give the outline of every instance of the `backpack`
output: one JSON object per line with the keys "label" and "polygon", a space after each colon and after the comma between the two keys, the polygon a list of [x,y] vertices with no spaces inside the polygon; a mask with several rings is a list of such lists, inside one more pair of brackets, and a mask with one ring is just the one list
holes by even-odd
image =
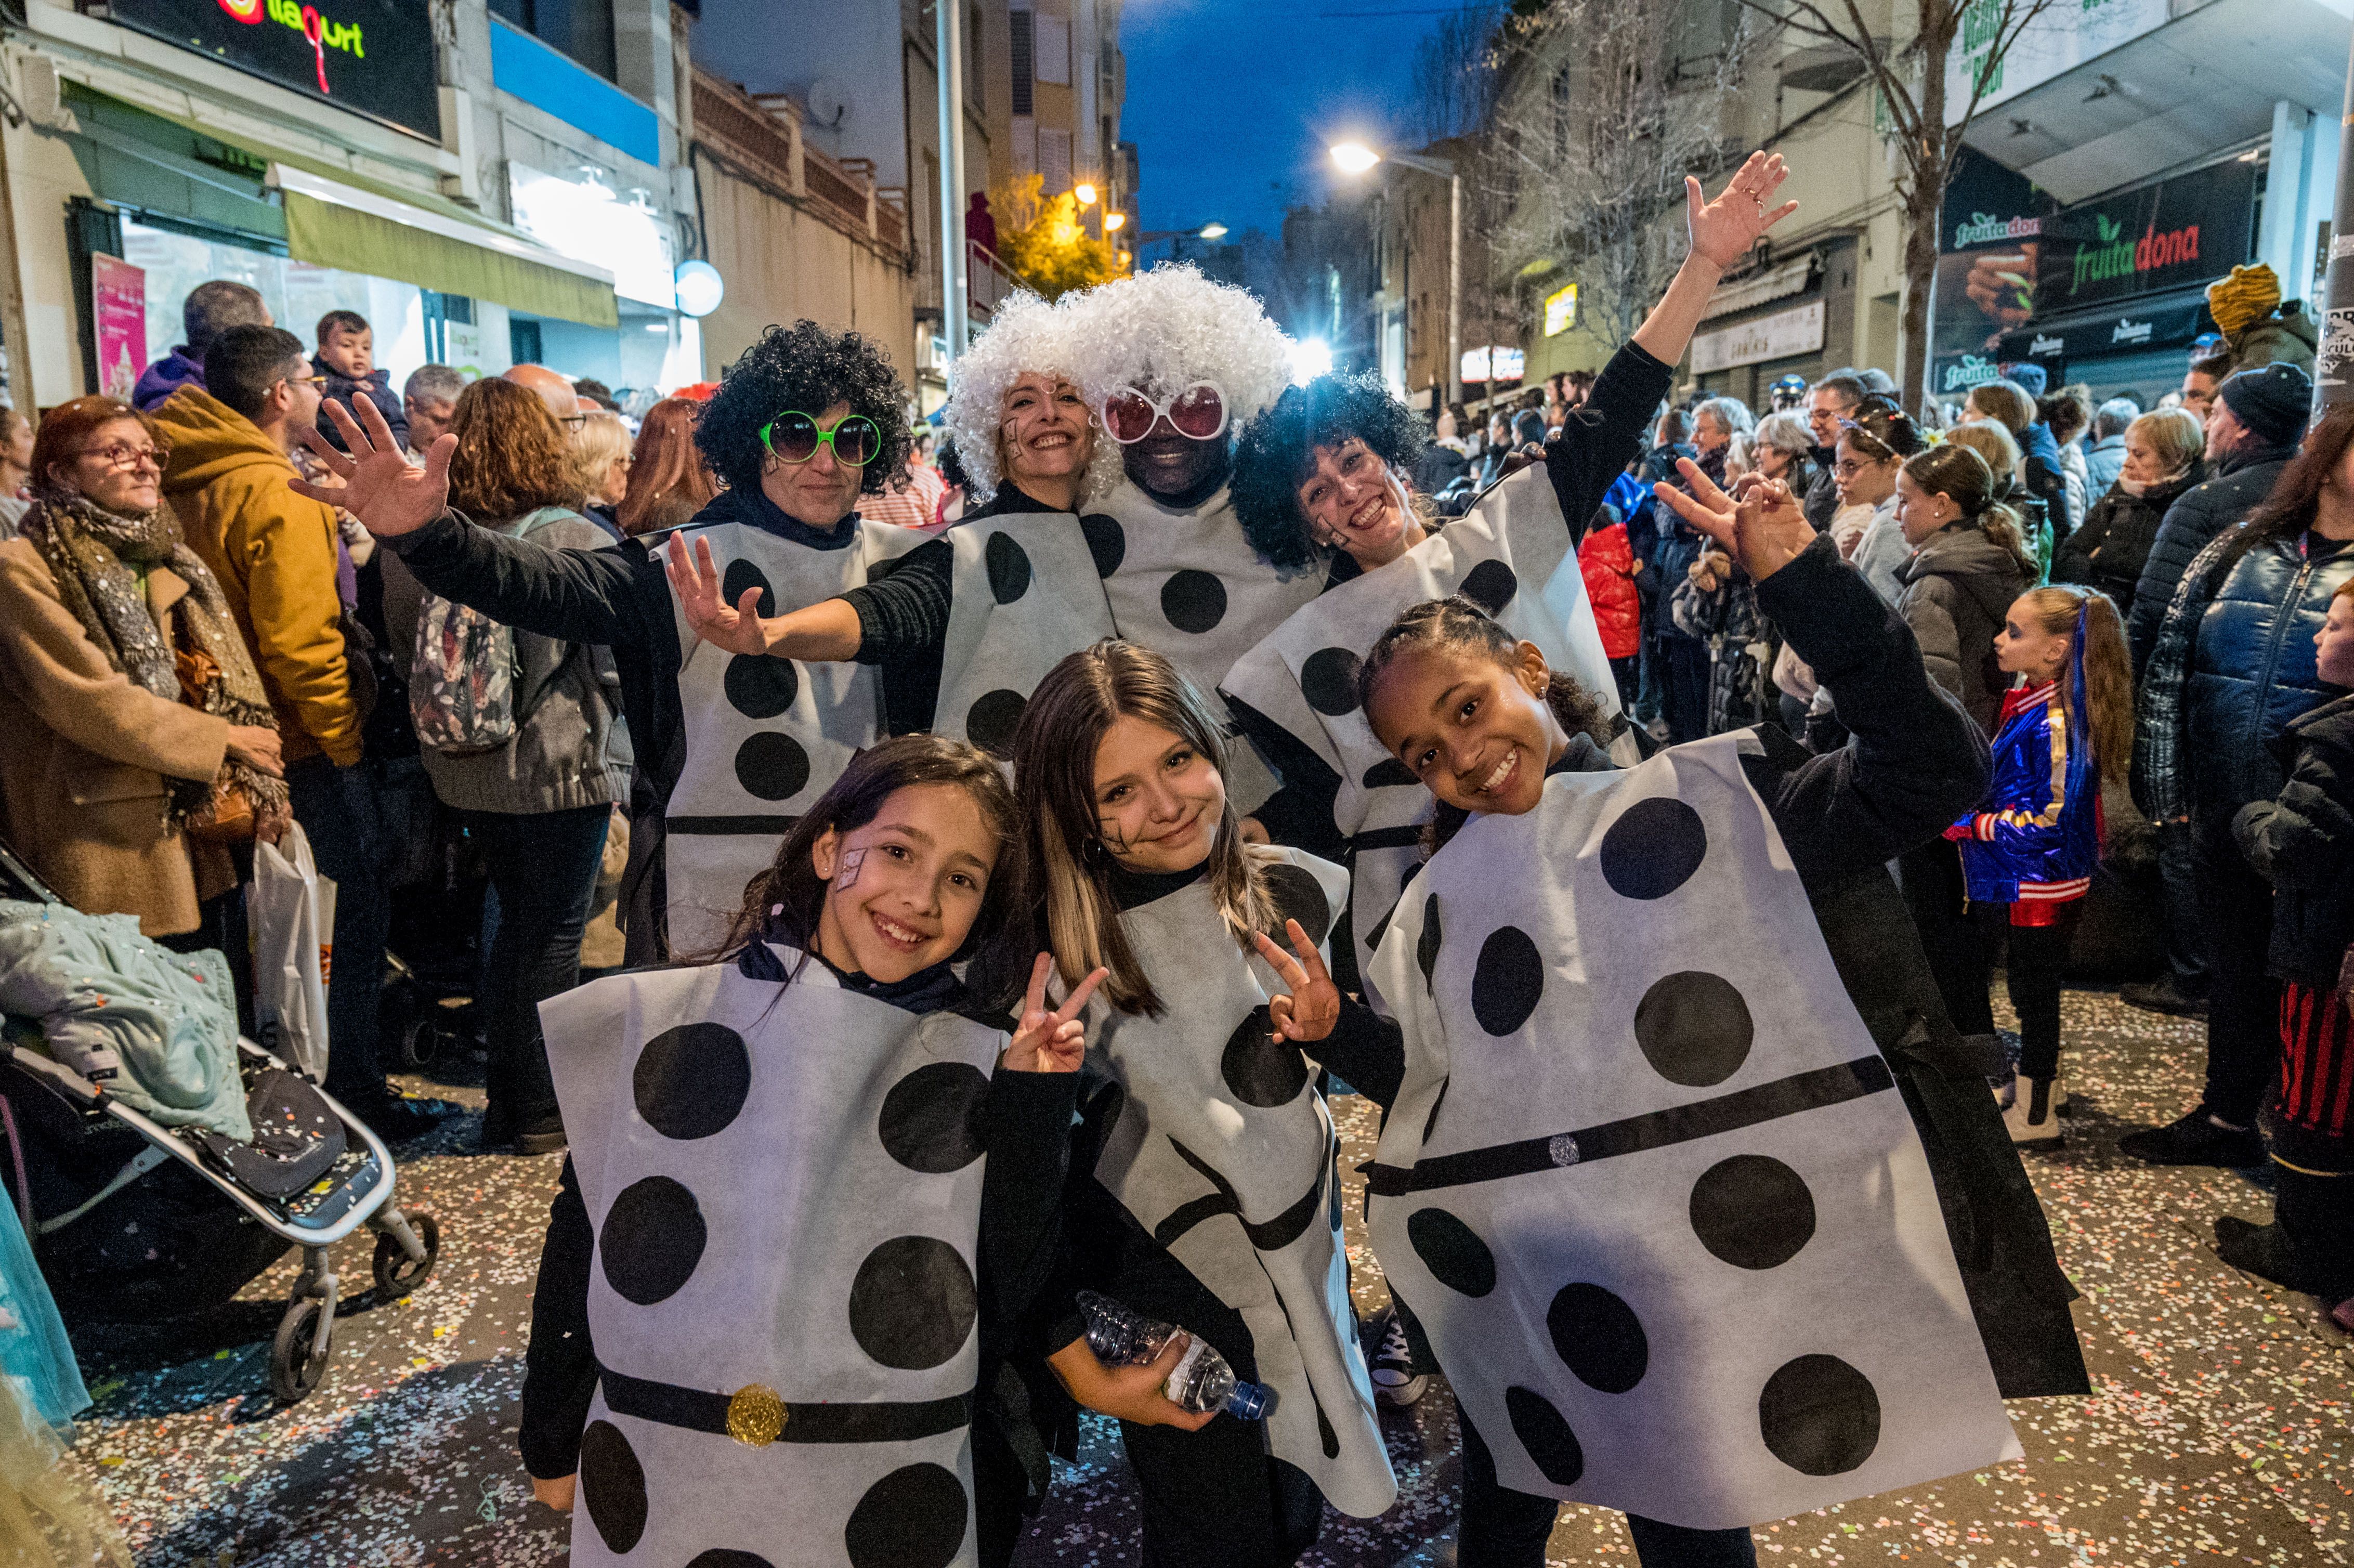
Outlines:
{"label": "backpack", "polygon": [[[525,715],[517,714],[515,701],[517,659],[512,629],[479,610],[427,591],[419,602],[408,694],[410,712],[419,744],[441,755],[458,757],[495,750],[511,742]],[[546,524],[578,515],[566,508],[540,508],[504,531],[510,538],[525,538]]]}

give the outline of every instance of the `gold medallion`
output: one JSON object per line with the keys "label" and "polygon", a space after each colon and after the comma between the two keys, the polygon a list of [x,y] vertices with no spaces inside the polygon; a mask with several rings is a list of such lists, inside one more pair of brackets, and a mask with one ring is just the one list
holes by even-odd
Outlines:
{"label": "gold medallion", "polygon": [[726,1420],[728,1435],[736,1441],[748,1446],[759,1447],[772,1444],[782,1431],[788,1417],[787,1407],[777,1391],[758,1383],[750,1383],[738,1390],[730,1399]]}

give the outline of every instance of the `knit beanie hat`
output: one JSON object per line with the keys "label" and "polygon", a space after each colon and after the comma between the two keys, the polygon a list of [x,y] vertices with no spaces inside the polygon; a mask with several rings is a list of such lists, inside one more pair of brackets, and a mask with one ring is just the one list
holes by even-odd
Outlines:
{"label": "knit beanie hat", "polygon": [[2039,399],[2043,397],[2049,385],[2047,369],[2042,366],[2030,361],[2002,365],[2000,368],[2005,378],[2020,386],[2031,397]]}
{"label": "knit beanie hat", "polygon": [[2295,365],[2277,361],[2261,368],[2243,370],[2226,378],[2218,395],[2243,425],[2270,445],[2284,445],[2296,441],[2305,428],[2311,415],[2313,390],[2311,379]]}
{"label": "knit beanie hat", "polygon": [[2272,313],[2284,297],[2278,277],[2268,264],[2235,265],[2228,277],[2211,285],[2207,291],[2209,309],[2226,339],[2236,341],[2244,329]]}

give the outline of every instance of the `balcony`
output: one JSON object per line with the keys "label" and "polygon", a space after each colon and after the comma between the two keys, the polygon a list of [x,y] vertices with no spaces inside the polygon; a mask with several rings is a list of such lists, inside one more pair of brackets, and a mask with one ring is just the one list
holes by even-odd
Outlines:
{"label": "balcony", "polygon": [[786,94],[765,94],[756,98],[699,69],[693,77],[694,138],[713,154],[735,165],[779,196],[810,211],[843,234],[868,241],[904,260],[910,251],[910,228],[904,192],[879,190],[871,164],[864,160],[835,160],[807,145],[801,132],[801,105]]}

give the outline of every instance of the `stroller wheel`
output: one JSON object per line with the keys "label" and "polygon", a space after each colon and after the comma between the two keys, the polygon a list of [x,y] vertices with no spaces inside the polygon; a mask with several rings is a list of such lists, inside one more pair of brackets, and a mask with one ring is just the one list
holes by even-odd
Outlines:
{"label": "stroller wheel", "polygon": [[378,1302],[388,1301],[408,1296],[427,1283],[438,1259],[439,1230],[436,1216],[426,1213],[411,1213],[406,1216],[426,1252],[422,1261],[412,1260],[394,1235],[383,1233],[378,1235],[373,1259],[373,1274]]}
{"label": "stroller wheel", "polygon": [[420,1013],[406,1022],[398,1035],[398,1054],[405,1066],[414,1069],[430,1065],[440,1054],[440,1035],[434,1018],[429,1012]]}
{"label": "stroller wheel", "polygon": [[302,1401],[323,1382],[330,1357],[330,1347],[317,1343],[325,1302],[316,1297],[303,1297],[291,1303],[278,1328],[273,1342],[270,1372],[271,1392],[280,1402],[290,1404]]}

